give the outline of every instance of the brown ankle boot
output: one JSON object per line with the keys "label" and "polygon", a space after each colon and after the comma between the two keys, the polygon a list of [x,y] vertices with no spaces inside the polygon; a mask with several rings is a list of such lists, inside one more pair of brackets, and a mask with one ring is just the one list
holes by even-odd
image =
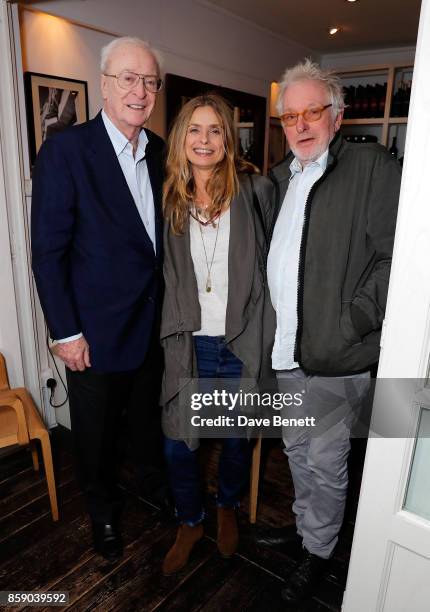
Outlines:
{"label": "brown ankle boot", "polygon": [[236,516],[234,508],[226,508],[218,507],[217,512],[218,524],[217,543],[218,549],[221,555],[226,558],[231,557],[237,550],[239,538]]}
{"label": "brown ankle boot", "polygon": [[189,556],[193,547],[203,536],[203,526],[200,524],[193,526],[189,526],[185,524],[181,524],[178,529],[176,540],[174,544],[168,552],[163,562],[162,569],[163,574],[168,576],[179,571],[185,566],[188,561]]}

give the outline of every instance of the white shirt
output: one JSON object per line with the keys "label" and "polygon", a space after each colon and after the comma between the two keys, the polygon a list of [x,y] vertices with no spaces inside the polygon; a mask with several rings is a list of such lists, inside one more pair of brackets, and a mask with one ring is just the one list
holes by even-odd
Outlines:
{"label": "white shirt", "polygon": [[136,153],[133,156],[133,146],[117,127],[112,122],[107,115],[102,109],[102,118],[127,183],[140,216],[147,232],[151,240],[155,251],[156,247],[155,232],[155,216],[153,195],[145,156],[146,147],[148,142],[148,137],[143,129],[140,131]]}
{"label": "white shirt", "polygon": [[[148,138],[144,130],[140,131],[136,153],[133,156],[133,146],[126,137],[112,122],[103,109],[101,114],[106,129],[118,159],[120,165],[138,211],[147,232],[151,240],[155,252],[156,248],[155,227],[155,213],[153,196],[145,155]],[[80,333],[69,337],[57,340],[60,344],[80,338],[84,334]]]}
{"label": "white shirt", "polygon": [[[198,295],[201,311],[201,329],[192,333],[193,335],[224,336],[228,295],[228,260],[230,225],[230,207],[221,216],[215,228],[210,224],[203,226],[190,215],[190,247],[198,289]],[[208,274],[208,266],[210,270],[210,283],[211,291],[207,292]]]}
{"label": "white shirt", "polygon": [[328,149],[316,160],[303,167],[295,157],[290,165],[290,169],[292,173],[287,191],[275,225],[268,257],[268,282],[272,303],[276,312],[277,320],[277,325],[274,345],[272,353],[272,367],[276,370],[284,370],[293,369],[300,366],[294,359],[294,352],[298,323],[297,313],[299,252],[301,244],[306,202],[310,190],[313,185],[323,174],[327,165]]}

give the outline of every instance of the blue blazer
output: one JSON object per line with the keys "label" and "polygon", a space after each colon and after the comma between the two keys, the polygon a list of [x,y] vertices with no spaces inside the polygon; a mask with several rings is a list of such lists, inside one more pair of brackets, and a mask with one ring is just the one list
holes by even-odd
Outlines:
{"label": "blue blazer", "polygon": [[161,210],[164,144],[161,138],[147,129],[146,159],[155,204],[156,253],[140,217],[100,114],[93,120],[66,130],[48,139],[41,147],[33,173],[32,210],[32,264],[40,300],[52,339],[60,339],[82,332],[89,343],[91,364],[94,370],[110,372],[134,369],[143,363],[154,327],[158,324],[162,289],[162,214]]}

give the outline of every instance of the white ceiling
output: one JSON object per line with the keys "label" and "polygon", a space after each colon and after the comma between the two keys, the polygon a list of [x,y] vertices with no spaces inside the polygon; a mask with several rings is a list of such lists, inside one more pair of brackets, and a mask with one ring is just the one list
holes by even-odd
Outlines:
{"label": "white ceiling", "polygon": [[[358,0],[354,3],[343,0],[210,0],[204,4],[217,6],[295,42],[299,43],[319,53],[326,53],[412,45],[416,45],[421,0]],[[327,29],[333,26],[341,27],[341,32],[333,36],[328,36]]]}

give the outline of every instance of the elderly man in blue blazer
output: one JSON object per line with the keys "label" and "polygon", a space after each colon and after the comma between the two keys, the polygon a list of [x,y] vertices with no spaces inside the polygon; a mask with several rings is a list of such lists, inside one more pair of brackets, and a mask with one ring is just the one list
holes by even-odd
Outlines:
{"label": "elderly man in blue blazer", "polygon": [[161,438],[158,407],[159,380],[162,367],[159,343],[159,308],[162,289],[162,220],[161,205],[163,140],[143,126],[152,113],[161,83],[159,65],[152,49],[141,39],[125,37],[111,41],[101,52],[101,86],[104,102],[103,109],[94,119],[56,134],[44,143],[38,155],[33,175],[32,229],[33,268],[40,300],[52,339],[56,340],[55,353],[66,365],[72,428],[78,473],[85,494],[92,523],[95,549],[109,560],[117,559],[123,550],[118,529],[119,495],[115,484],[119,424],[125,414],[131,426],[136,457],[140,462],[146,484],[159,491],[164,478],[158,442]]}

